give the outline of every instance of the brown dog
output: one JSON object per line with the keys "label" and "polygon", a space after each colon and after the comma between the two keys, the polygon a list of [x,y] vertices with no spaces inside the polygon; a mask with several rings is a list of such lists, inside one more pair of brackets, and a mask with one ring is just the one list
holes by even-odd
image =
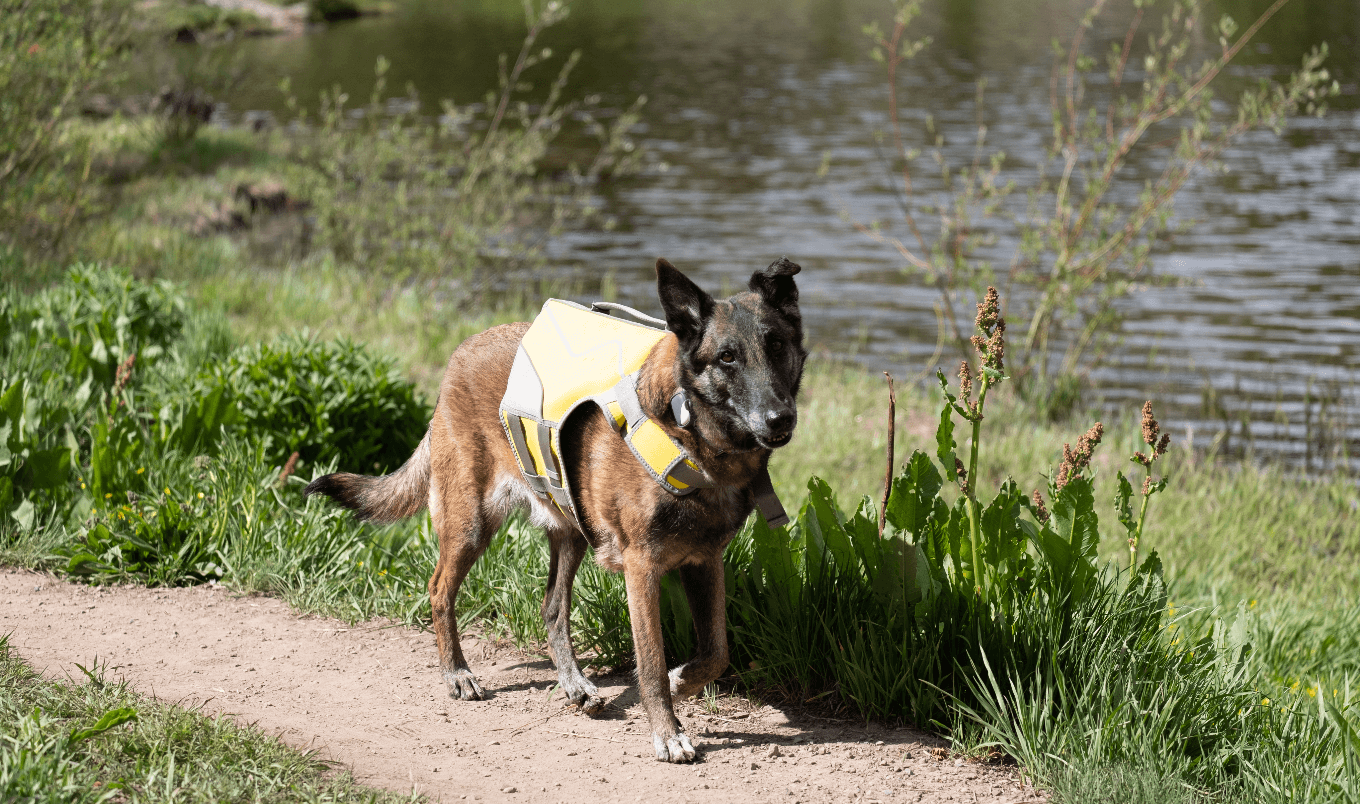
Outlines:
{"label": "brown dog", "polygon": [[[602,710],[605,701],[579,668],[569,633],[572,582],[589,544],[601,566],[624,573],[642,699],[650,720],[657,758],[672,762],[690,761],[696,753],[673,712],[673,697],[694,695],[728,667],[723,550],[755,507],[757,488],[773,449],[790,441],[796,422],[795,400],[805,360],[794,263],[782,258],[750,278],[749,291],[717,302],[664,259],[656,263],[659,295],[668,328],[638,371],[637,398],[643,412],[679,443],[712,485],[678,497],[657,483],[596,406],[583,406],[561,430],[561,456],[580,524],[536,494],[522,474],[497,413],[526,324],[501,325],[465,341],[450,357],[429,431],[411,458],[397,472],[378,478],[337,472],[312,481],[305,493],[324,493],[368,521],[387,522],[413,515],[428,505],[441,550],[429,588],[442,674],[454,699],[478,699],[484,696],[461,651],[454,602],[464,578],[513,508],[527,508],[532,522],[544,529],[551,545],[551,565],[542,611],[561,686],[569,700],[591,714]],[[667,673],[658,600],[661,576],[678,568],[696,626],[697,656]],[[670,403],[680,389],[689,396],[689,414],[677,416]]]}

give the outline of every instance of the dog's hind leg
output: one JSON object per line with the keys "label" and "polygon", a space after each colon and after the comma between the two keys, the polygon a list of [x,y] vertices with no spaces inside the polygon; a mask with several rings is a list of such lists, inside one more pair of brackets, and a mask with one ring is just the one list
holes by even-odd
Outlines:
{"label": "dog's hind leg", "polygon": [[451,698],[463,700],[481,700],[485,694],[469,668],[461,647],[455,607],[456,596],[471,567],[485,551],[499,527],[499,522],[487,521],[473,501],[464,496],[447,495],[432,510],[440,547],[438,562],[429,583],[433,622],[442,674]]}
{"label": "dog's hind leg", "polygon": [[701,564],[681,565],[679,573],[691,611],[696,633],[697,647],[695,656],[688,662],[671,670],[669,674],[672,695],[675,700],[697,694],[709,683],[719,677],[728,665],[727,634],[725,616],[726,593],[722,555],[718,553]]}
{"label": "dog's hind leg", "polygon": [[595,714],[603,710],[604,702],[597,687],[585,677],[581,670],[571,641],[570,628],[573,582],[588,543],[576,529],[549,529],[547,533],[551,546],[551,558],[546,592],[542,607],[542,615],[547,629],[549,644],[558,672],[560,685],[569,703],[577,704],[586,713]]}

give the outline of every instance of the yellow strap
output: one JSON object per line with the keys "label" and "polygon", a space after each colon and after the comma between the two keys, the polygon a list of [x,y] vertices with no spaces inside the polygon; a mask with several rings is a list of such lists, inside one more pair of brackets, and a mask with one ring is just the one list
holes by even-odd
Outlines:
{"label": "yellow strap", "polygon": [[680,454],[680,450],[672,440],[654,420],[646,419],[629,434],[629,438],[638,455],[653,471],[656,475],[661,476]]}

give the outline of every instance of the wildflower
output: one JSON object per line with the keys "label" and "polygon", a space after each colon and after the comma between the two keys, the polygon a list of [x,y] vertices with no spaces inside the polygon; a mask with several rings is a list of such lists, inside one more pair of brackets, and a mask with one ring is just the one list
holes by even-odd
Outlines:
{"label": "wildflower", "polygon": [[140,467],[136,470],[135,474],[140,475],[144,473],[145,472],[145,468],[144,467]]}
{"label": "wildflower", "polygon": [[83,480],[80,484],[81,489],[85,489],[86,487],[85,481],[84,483]]}
{"label": "wildflower", "polygon": [[131,371],[137,355],[134,353],[129,355],[119,366],[116,372],[114,391],[115,395],[119,394],[126,386],[130,380]]}
{"label": "wildflower", "polygon": [[973,336],[970,341],[983,361],[983,365],[999,372],[1004,370],[1004,344],[1005,322],[999,311],[999,297],[995,287],[989,287],[983,301],[977,305],[978,312],[975,321],[976,327],[981,334]]}
{"label": "wildflower", "polygon": [[985,332],[990,332],[997,324],[999,308],[999,297],[996,288],[989,286],[983,301],[976,306],[978,311],[975,323],[977,328]]}
{"label": "wildflower", "polygon": [[111,499],[112,495],[111,493],[107,493],[104,495],[105,499]]}
{"label": "wildflower", "polygon": [[1069,444],[1064,444],[1063,453],[1063,460],[1060,466],[1056,483],[1058,489],[1063,488],[1073,476],[1079,475],[1089,464],[1095,449],[1099,444],[1103,436],[1103,426],[1102,422],[1096,422],[1086,433],[1079,437],[1077,446],[1074,451]]}
{"label": "wildflower", "polygon": [[202,492],[198,492],[197,494],[197,498],[199,499],[203,499],[204,497],[204,493]]}
{"label": "wildflower", "polygon": [[1037,488],[1033,491],[1032,498],[1035,514],[1041,523],[1047,523],[1051,517],[1045,505],[1040,491]]}
{"label": "wildflower", "polygon": [[1267,706],[1267,708],[1270,704],[1270,699],[1268,698],[1263,698],[1261,704],[1263,706]]}
{"label": "wildflower", "polygon": [[164,494],[166,495],[170,495],[171,491],[169,487],[164,488]]}
{"label": "wildflower", "polygon": [[295,470],[299,457],[299,452],[293,451],[281,471],[276,484],[281,487],[285,484],[287,480]]}
{"label": "wildflower", "polygon": [[1144,403],[1142,410],[1141,434],[1144,442],[1150,449],[1150,454],[1145,454],[1140,451],[1134,453],[1132,460],[1146,467],[1150,467],[1153,461],[1165,454],[1169,444],[1169,434],[1161,433],[1159,424],[1155,418],[1153,412],[1152,404],[1149,400]]}

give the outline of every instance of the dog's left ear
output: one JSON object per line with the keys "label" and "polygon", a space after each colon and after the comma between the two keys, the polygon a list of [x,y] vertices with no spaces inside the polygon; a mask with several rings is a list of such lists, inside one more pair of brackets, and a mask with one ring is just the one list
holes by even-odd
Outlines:
{"label": "dog's left ear", "polygon": [[766,303],[777,310],[794,324],[801,324],[801,318],[798,306],[799,293],[793,277],[801,271],[801,267],[786,257],[781,257],[763,270],[753,273],[748,283],[749,289],[762,297]]}
{"label": "dog's left ear", "polygon": [[714,299],[665,259],[658,259],[656,263],[658,294],[669,330],[675,333],[683,348],[693,345],[701,336],[705,325],[711,317],[714,309]]}

